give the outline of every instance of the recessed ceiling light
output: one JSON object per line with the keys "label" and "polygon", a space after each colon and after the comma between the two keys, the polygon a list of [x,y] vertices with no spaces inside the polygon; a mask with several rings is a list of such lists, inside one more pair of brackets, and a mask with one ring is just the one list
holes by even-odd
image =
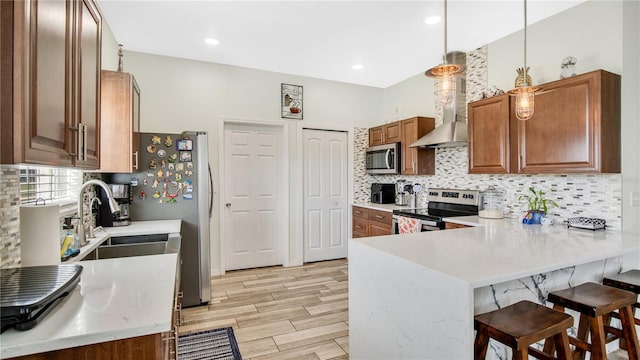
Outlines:
{"label": "recessed ceiling light", "polygon": [[361,64],[354,64],[352,67],[352,69],[356,70],[360,70],[363,69],[363,65]]}
{"label": "recessed ceiling light", "polygon": [[210,45],[218,45],[219,43],[219,41],[217,39],[213,38],[206,38],[205,37],[204,42]]}
{"label": "recessed ceiling light", "polygon": [[430,16],[425,19],[424,22],[429,25],[431,25],[439,23],[441,21],[441,17],[436,15],[432,16]]}

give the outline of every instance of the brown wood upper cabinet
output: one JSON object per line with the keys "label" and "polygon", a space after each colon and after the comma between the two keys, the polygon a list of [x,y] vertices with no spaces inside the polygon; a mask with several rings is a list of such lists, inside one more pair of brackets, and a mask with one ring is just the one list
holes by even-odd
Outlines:
{"label": "brown wood upper cabinet", "polygon": [[401,126],[401,142],[402,146],[401,153],[401,174],[406,175],[435,175],[435,149],[419,148],[412,148],[408,146],[431,131],[435,128],[435,118],[415,117],[400,122]]}
{"label": "brown wood upper cabinet", "polygon": [[508,99],[510,106],[506,107],[507,95],[469,103],[469,173],[619,173],[621,152],[620,143],[620,76],[601,70],[591,72],[541,85],[544,91],[535,97],[535,113],[528,121],[518,121],[514,112],[514,99]]}
{"label": "brown wood upper cabinet", "polygon": [[0,162],[4,164],[26,163],[61,166],[73,166],[96,170],[99,166],[100,142],[99,138],[100,116],[100,85],[102,17],[93,0],[53,1],[32,1],[0,1],[0,12],[2,19],[1,61],[2,115],[0,137],[2,143]]}
{"label": "brown wood upper cabinet", "polygon": [[400,122],[391,123],[369,129],[369,146],[373,146],[394,143],[401,141],[401,129]]}
{"label": "brown wood upper cabinet", "polygon": [[621,164],[621,151],[620,144],[621,136],[620,113],[621,109],[620,76],[600,70],[542,85],[544,93],[535,97],[535,112],[532,118],[526,121],[518,121],[513,114],[511,118],[511,127],[517,140],[517,145],[512,150],[511,167],[521,173],[619,173]]}
{"label": "brown wood upper cabinet", "polygon": [[138,172],[139,168],[140,136],[140,91],[137,83],[133,75],[128,73],[102,70],[101,75],[101,146],[106,150],[102,152],[100,172],[126,173]]}
{"label": "brown wood upper cabinet", "polygon": [[505,94],[470,103],[468,109],[469,173],[510,173],[510,124],[509,120],[510,108],[510,96]]}

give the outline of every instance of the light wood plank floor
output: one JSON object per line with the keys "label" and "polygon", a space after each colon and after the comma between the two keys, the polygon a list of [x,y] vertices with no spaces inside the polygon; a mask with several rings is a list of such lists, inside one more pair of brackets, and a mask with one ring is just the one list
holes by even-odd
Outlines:
{"label": "light wood plank floor", "polygon": [[183,309],[183,323],[180,329],[180,334],[222,327],[233,326],[243,359],[265,360],[276,359],[348,359],[348,292],[347,259],[341,259],[288,268],[272,267],[228,272],[224,276],[212,278],[212,299],[210,305]]}

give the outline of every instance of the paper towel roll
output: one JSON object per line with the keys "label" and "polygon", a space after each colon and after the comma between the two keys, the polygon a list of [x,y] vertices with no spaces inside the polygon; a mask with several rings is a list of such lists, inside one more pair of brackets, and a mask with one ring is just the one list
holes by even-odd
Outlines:
{"label": "paper towel roll", "polygon": [[20,207],[20,222],[21,262],[22,266],[55,265],[60,263],[60,214],[58,205],[25,205]]}

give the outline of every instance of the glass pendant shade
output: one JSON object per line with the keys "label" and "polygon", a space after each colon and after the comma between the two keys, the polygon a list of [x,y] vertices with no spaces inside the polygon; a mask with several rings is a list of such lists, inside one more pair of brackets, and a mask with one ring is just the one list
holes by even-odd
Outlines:
{"label": "glass pendant shade", "polygon": [[451,104],[455,98],[456,94],[456,75],[451,75],[447,74],[435,78],[435,89],[434,93],[437,101],[445,105]]}
{"label": "glass pendant shade", "polygon": [[443,63],[430,69],[425,72],[425,75],[435,79],[435,86],[434,93],[436,102],[442,103],[444,106],[452,103],[456,96],[456,76],[461,74],[466,70],[465,66],[458,64],[447,64],[447,0],[444,0],[444,48]]}
{"label": "glass pendant shade", "polygon": [[534,112],[534,97],[535,99],[534,93],[523,93],[516,96],[516,115],[517,119],[522,121],[527,120],[533,116]]}
{"label": "glass pendant shade", "polygon": [[526,61],[527,55],[527,0],[524,0],[524,65],[521,74],[519,68],[519,77],[517,80],[521,81],[522,85],[518,86],[518,81],[515,82],[517,87],[509,91],[508,94],[516,97],[515,111],[517,119],[523,121],[530,119],[534,115],[535,101],[535,93],[541,90],[541,87],[531,86],[531,78],[527,75],[528,69]]}

